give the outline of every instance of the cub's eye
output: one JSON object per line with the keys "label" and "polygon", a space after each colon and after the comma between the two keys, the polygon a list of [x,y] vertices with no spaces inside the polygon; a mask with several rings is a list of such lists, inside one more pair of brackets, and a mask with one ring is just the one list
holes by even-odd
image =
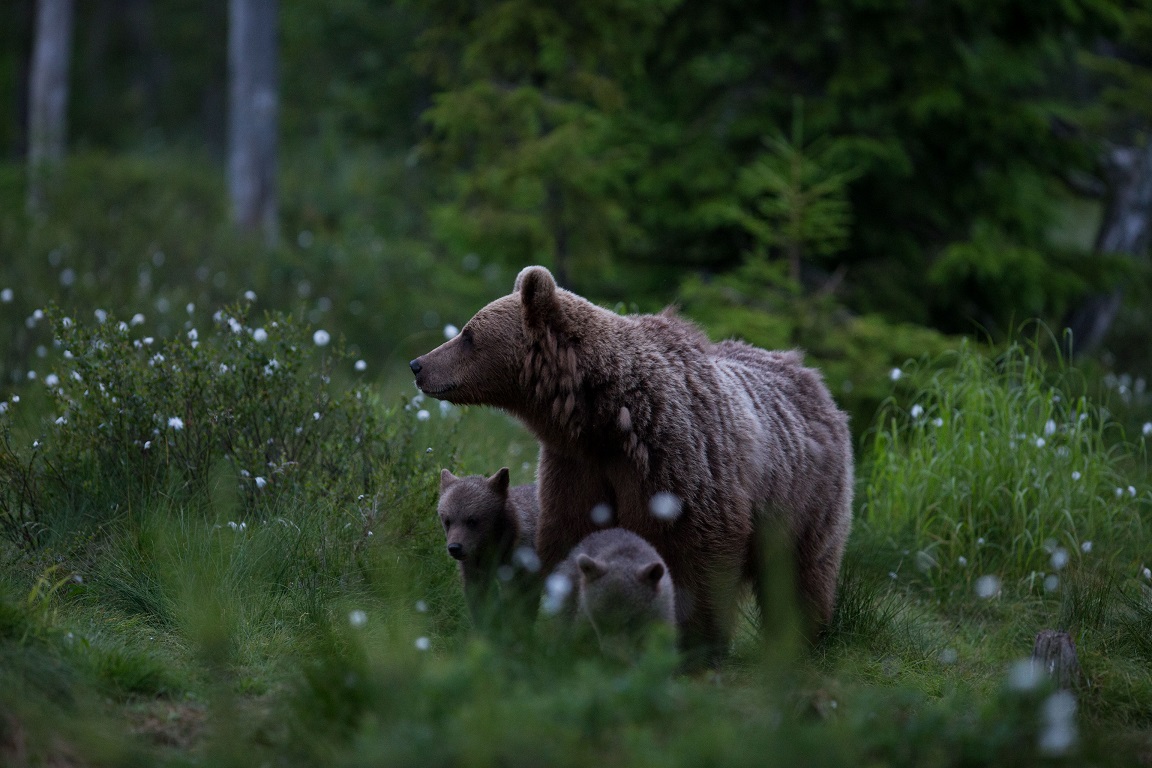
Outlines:
{"label": "cub's eye", "polygon": [[451,520],[448,518],[442,518],[441,520],[443,527],[447,530],[451,525]]}
{"label": "cub's eye", "polygon": [[470,518],[466,520],[466,524],[469,529],[474,530],[478,528],[479,523],[478,519],[474,518]]}

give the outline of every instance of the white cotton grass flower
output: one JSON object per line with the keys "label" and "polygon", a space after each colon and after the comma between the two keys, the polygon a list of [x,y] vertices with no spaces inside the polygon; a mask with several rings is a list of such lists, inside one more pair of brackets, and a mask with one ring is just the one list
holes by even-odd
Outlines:
{"label": "white cotton grass flower", "polygon": [[420,613],[424,613],[428,611],[428,606],[426,601],[421,599],[416,601],[415,606],[416,611]]}
{"label": "white cotton grass flower", "polygon": [[426,636],[423,636],[416,638],[414,644],[417,650],[421,651],[425,651],[429,650],[430,646],[430,639]]}
{"label": "white cotton grass flower", "polygon": [[1088,540],[1081,543],[1080,548],[1082,552],[1086,554],[1091,552],[1093,548],[1093,541]]}
{"label": "white cotton grass flower", "polygon": [[598,526],[605,526],[609,524],[612,518],[612,509],[607,503],[598,503],[592,507],[590,514],[591,519],[594,524]]}
{"label": "white cotton grass flower", "polygon": [[999,577],[995,575],[984,575],[977,579],[975,583],[975,591],[978,596],[985,599],[991,598],[999,594],[1001,590],[1001,581]]}
{"label": "white cotton grass flower", "polygon": [[1038,660],[1029,658],[1017,660],[1009,667],[1008,676],[1008,685],[1013,691],[1024,692],[1032,691],[1040,685],[1044,678],[1044,670],[1042,665]]}
{"label": "white cotton grass flower", "polygon": [[257,294],[252,290],[246,290],[243,295],[246,301],[251,302],[257,302]]}
{"label": "white cotton grass flower", "polygon": [[431,415],[429,411],[425,409],[420,409],[416,414],[417,420],[422,421],[427,421],[430,419]]}
{"label": "white cotton grass flower", "polygon": [[361,628],[366,625],[367,619],[366,612],[360,609],[354,609],[348,613],[348,621],[353,628]]}
{"label": "white cotton grass flower", "polygon": [[10,288],[5,288],[2,290],[0,290],[0,303],[11,303],[14,299],[14,291]]}
{"label": "white cotton grass flower", "polygon": [[1145,437],[1152,436],[1152,422],[1145,422],[1142,427],[1142,435]]}
{"label": "white cotton grass flower", "polygon": [[537,573],[541,569],[542,564],[536,552],[532,547],[525,545],[521,545],[514,550],[513,555],[513,563],[517,566],[530,573]]}
{"label": "white cotton grass flower", "polygon": [[1141,570],[1141,574],[1145,580],[1149,580],[1152,581],[1152,569],[1146,566],[1142,566]]}
{"label": "white cotton grass flower", "polygon": [[924,413],[924,408],[919,404],[914,404],[910,410],[910,414],[911,418],[915,419],[919,419]]}
{"label": "white cotton grass flower", "polygon": [[1037,437],[1035,440],[1035,445],[1037,448],[1041,448],[1045,446],[1046,442],[1043,437]]}
{"label": "white cotton grass flower", "polygon": [[322,329],[317,329],[313,335],[313,341],[316,346],[323,347],[328,345],[331,339],[329,332]]}
{"label": "white cotton grass flower", "polygon": [[254,482],[257,488],[261,489],[265,488],[268,482],[265,478],[261,476],[254,477]]}
{"label": "white cotton grass flower", "polygon": [[167,420],[168,427],[176,431],[179,431],[183,429],[185,425],[183,419],[177,416],[172,416]]}
{"label": "white cotton grass flower", "polygon": [[450,323],[445,325],[443,329],[443,333],[446,339],[450,340],[456,337],[459,333],[459,329],[453,324]]}
{"label": "white cotton grass flower", "polygon": [[98,323],[102,323],[106,322],[108,315],[107,311],[102,309],[97,308],[94,312],[94,316]]}
{"label": "white cotton grass flower", "polygon": [[354,369],[358,372],[364,372],[367,368],[367,364],[365,360],[359,358],[354,364]]}
{"label": "white cotton grass flower", "polygon": [[1072,481],[1079,481],[1083,475],[1079,471],[1074,470],[1071,474]]}
{"label": "white cotton grass flower", "polygon": [[50,388],[53,388],[59,385],[59,377],[55,373],[51,373],[44,377],[44,385]]}
{"label": "white cotton grass flower", "polygon": [[1045,424],[1043,430],[1044,435],[1050,437],[1054,435],[1057,430],[1057,425],[1054,419],[1048,419]]}
{"label": "white cotton grass flower", "polygon": [[1059,587],[1060,580],[1056,574],[1049,574],[1044,579],[1043,584],[1046,592],[1055,592]]}
{"label": "white cotton grass flower", "polygon": [[1137,489],[1134,486],[1130,485],[1126,488],[1128,493],[1131,497],[1136,497],[1137,493]]}
{"label": "white cotton grass flower", "polygon": [[195,310],[195,304],[190,302],[186,306],[186,310],[187,314],[192,315]]}
{"label": "white cotton grass flower", "polygon": [[262,327],[258,327],[252,331],[252,339],[258,343],[264,343],[268,338],[268,332]]}
{"label": "white cotton grass flower", "polygon": [[675,520],[683,512],[683,506],[681,500],[674,494],[667,492],[658,492],[649,500],[649,511],[656,517],[662,520]]}
{"label": "white cotton grass flower", "polygon": [[144,323],[146,319],[142,313],[135,313],[130,320],[129,323],[130,326],[136,326],[140,325]]}
{"label": "white cotton grass flower", "polygon": [[959,556],[957,562],[960,567],[967,567],[968,563],[968,559],[964,556]]}
{"label": "white cotton grass flower", "polygon": [[1051,566],[1056,570],[1061,570],[1069,563],[1069,554],[1067,550],[1062,547],[1058,547],[1052,552],[1051,559]]}
{"label": "white cotton grass flower", "polygon": [[899,368],[893,368],[889,373],[889,378],[894,382],[900,380],[903,376],[903,371]]}
{"label": "white cotton grass flower", "polygon": [[1042,706],[1042,728],[1038,740],[1038,746],[1041,753],[1051,756],[1065,755],[1078,741],[1078,733],[1075,715],[1078,708],[1074,694],[1067,690],[1058,690],[1047,697]]}
{"label": "white cotton grass flower", "polygon": [[955,664],[958,659],[958,653],[955,648],[948,647],[941,650],[939,657],[939,660],[942,664],[949,665]]}
{"label": "white cotton grass flower", "polygon": [[545,580],[545,587],[540,609],[547,615],[557,615],[563,608],[567,598],[573,589],[572,581],[568,576],[562,573],[553,573]]}

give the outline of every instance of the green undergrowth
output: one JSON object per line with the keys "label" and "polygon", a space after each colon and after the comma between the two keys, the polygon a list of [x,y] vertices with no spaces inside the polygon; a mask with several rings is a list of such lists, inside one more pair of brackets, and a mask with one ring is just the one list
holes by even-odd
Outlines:
{"label": "green undergrowth", "polygon": [[[439,469],[488,474],[506,465],[521,483],[533,476],[536,448],[524,429],[494,410],[442,407],[407,388],[383,394],[359,382],[337,339],[319,345],[307,319],[230,306],[217,317],[197,313],[167,336],[108,316],[96,323],[55,319],[56,344],[36,380],[23,384],[4,412],[6,525],[0,549],[0,763],[17,754],[31,764],[134,765],[841,765],[948,766],[1132,764],[1152,753],[1152,572],[1146,573],[1148,484],[1142,443],[1115,433],[1107,414],[1076,390],[1075,373],[1042,361],[1031,346],[1014,346],[993,359],[970,346],[902,368],[861,451],[857,517],[842,574],[836,618],[818,644],[763,640],[749,600],[729,658],[716,669],[685,671],[676,653],[658,637],[632,665],[568,648],[548,633],[475,631],[466,617],[455,564],[446,554],[435,512]],[[1027,663],[1037,631],[1067,630],[1077,645],[1084,680],[1072,693],[1059,694]]]}

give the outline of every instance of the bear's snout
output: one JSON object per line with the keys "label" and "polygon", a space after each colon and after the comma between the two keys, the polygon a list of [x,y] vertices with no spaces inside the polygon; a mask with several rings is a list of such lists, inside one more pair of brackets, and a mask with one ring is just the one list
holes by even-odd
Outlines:
{"label": "bear's snout", "polygon": [[452,543],[447,546],[447,549],[450,556],[457,560],[464,560],[465,555],[463,546],[459,543]]}
{"label": "bear's snout", "polygon": [[414,374],[419,374],[422,369],[422,366],[419,359],[412,359],[409,364],[411,369]]}

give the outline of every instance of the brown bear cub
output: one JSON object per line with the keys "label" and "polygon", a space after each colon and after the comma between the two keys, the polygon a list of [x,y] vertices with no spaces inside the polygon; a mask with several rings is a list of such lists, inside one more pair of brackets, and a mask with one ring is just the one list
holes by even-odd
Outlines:
{"label": "brown bear cub", "polygon": [[[478,475],[458,477],[446,469],[442,469],[438,514],[446,536],[448,554],[458,562],[467,605],[474,624],[478,626],[511,618],[529,621],[534,618],[541,591],[540,564],[533,548],[538,512],[535,484],[510,487],[509,470],[505,466],[489,478]],[[514,611],[515,617],[507,615],[509,610]]]}
{"label": "brown bear cub", "polygon": [[818,371],[804,366],[798,351],[772,352],[733,340],[712,343],[698,327],[669,311],[656,315],[618,315],[557,286],[548,269],[528,266],[517,277],[512,293],[481,308],[454,338],[409,363],[419,388],[427,395],[458,404],[480,404],[500,408],[518,418],[539,440],[537,553],[546,572],[553,570],[584,537],[597,529],[606,509],[616,525],[637,533],[654,546],[675,577],[677,615],[682,643],[695,659],[715,661],[726,653],[736,624],[739,592],[749,582],[757,589],[766,631],[775,629],[773,604],[780,598],[799,607],[810,635],[832,618],[839,570],[852,519],[853,455],[846,414],[838,409]]}
{"label": "brown bear cub", "polygon": [[548,591],[543,601],[545,613],[558,613],[575,624],[577,632],[591,630],[604,653],[623,659],[632,659],[643,649],[652,629],[666,627],[670,637],[674,639],[676,622],[674,586],[668,568],[656,550],[640,536],[620,528],[611,528],[586,536],[548,579]]}

